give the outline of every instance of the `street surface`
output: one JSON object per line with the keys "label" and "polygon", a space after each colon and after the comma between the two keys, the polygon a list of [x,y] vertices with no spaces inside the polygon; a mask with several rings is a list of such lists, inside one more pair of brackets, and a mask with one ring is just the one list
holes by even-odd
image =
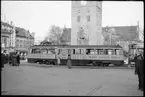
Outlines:
{"label": "street surface", "polygon": [[138,80],[137,75],[134,75],[134,70],[132,69],[100,69],[80,68],[76,68],[68,69],[67,67],[63,66],[62,67],[56,66],[45,66],[47,67],[42,66],[42,67],[38,66],[34,66],[29,64],[25,65],[24,62],[18,67],[14,66],[5,65],[4,69],[1,72],[1,91],[2,95],[68,95],[97,96],[143,96],[143,92],[139,90],[138,89]]}

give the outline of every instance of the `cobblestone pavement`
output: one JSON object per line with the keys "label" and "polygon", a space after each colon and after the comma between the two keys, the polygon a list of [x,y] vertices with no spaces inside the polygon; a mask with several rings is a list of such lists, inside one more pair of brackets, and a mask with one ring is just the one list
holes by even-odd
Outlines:
{"label": "cobblestone pavement", "polygon": [[26,65],[26,66],[22,65],[18,67],[14,66],[5,65],[4,69],[1,72],[1,84],[2,90],[1,88],[2,95],[72,95],[93,96],[143,96],[143,92],[139,90],[138,89],[138,80],[137,75],[134,75],[134,70],[132,69],[91,69],[87,68],[85,69],[79,68],[75,68],[69,69],[66,67],[58,67],[52,66],[49,68],[42,68],[34,66],[30,66]]}

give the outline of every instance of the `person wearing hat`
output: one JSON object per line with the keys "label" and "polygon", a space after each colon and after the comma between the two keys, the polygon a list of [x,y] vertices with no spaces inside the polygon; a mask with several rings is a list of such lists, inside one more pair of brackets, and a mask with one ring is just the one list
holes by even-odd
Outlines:
{"label": "person wearing hat", "polygon": [[68,56],[67,63],[68,68],[71,69],[72,64],[71,59],[70,53]]}
{"label": "person wearing hat", "polygon": [[20,64],[20,56],[18,51],[17,53],[17,57],[16,55],[17,62],[17,66],[21,65]]}
{"label": "person wearing hat", "polygon": [[137,52],[137,53],[134,59],[135,61],[135,74],[139,75],[138,76],[139,85],[138,83],[139,90],[145,91],[144,90],[144,65],[143,60],[144,62],[144,57],[142,52]]}
{"label": "person wearing hat", "polygon": [[1,71],[3,67],[4,69],[5,57],[5,56],[2,52],[1,55]]}

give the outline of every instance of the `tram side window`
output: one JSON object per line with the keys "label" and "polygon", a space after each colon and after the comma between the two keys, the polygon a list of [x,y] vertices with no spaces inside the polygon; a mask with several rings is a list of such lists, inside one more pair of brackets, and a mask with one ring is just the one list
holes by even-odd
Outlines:
{"label": "tram side window", "polygon": [[34,53],[34,49],[30,49],[32,50],[29,52],[33,54]]}
{"label": "tram side window", "polygon": [[84,50],[83,49],[79,49],[81,50],[81,54],[85,53],[84,52]]}
{"label": "tram side window", "polygon": [[112,51],[112,55],[116,55],[116,50],[114,48]]}
{"label": "tram side window", "polygon": [[46,49],[41,49],[41,53],[43,54],[47,54],[48,52],[48,50]]}
{"label": "tram side window", "polygon": [[48,50],[48,54],[55,54],[55,49],[53,48],[49,48]]}
{"label": "tram side window", "polygon": [[75,51],[75,54],[81,54],[81,49],[75,49],[76,53]]}
{"label": "tram side window", "polygon": [[112,55],[112,50],[110,49],[108,49],[108,55]]}
{"label": "tram side window", "polygon": [[104,54],[107,55],[108,55],[108,49],[104,49]]}
{"label": "tram side window", "polygon": [[94,49],[86,49],[86,54],[90,55],[91,53],[91,55],[96,54]]}
{"label": "tram side window", "polygon": [[94,55],[95,54],[95,50],[93,49],[91,49],[90,52],[91,55]]}
{"label": "tram side window", "polygon": [[62,54],[62,49],[59,49],[59,54]]}
{"label": "tram side window", "polygon": [[88,54],[90,54],[90,49],[86,49],[86,54],[90,55]]}
{"label": "tram side window", "polygon": [[99,51],[99,55],[103,55],[104,54],[104,50],[102,49],[97,50]]}
{"label": "tram side window", "polygon": [[120,55],[120,50],[118,49],[116,49],[116,55]]}
{"label": "tram side window", "polygon": [[94,51],[97,56],[98,54],[99,53],[97,49],[94,50]]}
{"label": "tram side window", "polygon": [[61,52],[61,49],[58,49],[58,56]]}
{"label": "tram side window", "polygon": [[75,54],[75,49],[71,49],[71,54]]}

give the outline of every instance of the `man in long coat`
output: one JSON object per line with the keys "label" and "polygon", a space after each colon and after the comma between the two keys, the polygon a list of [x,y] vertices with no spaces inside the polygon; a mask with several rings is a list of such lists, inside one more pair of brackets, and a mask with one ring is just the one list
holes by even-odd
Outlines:
{"label": "man in long coat", "polygon": [[3,67],[4,69],[5,60],[5,56],[2,52],[1,55],[1,71]]}
{"label": "man in long coat", "polygon": [[20,63],[20,56],[18,52],[17,54],[17,58],[16,56],[17,62],[18,67]]}
{"label": "man in long coat", "polygon": [[17,56],[15,51],[14,54],[12,56],[12,66],[17,66],[18,62],[17,61]]}
{"label": "man in long coat", "polygon": [[71,59],[71,55],[68,55],[67,64],[68,68],[71,69],[72,64]]}
{"label": "man in long coat", "polygon": [[138,84],[139,89],[143,91],[144,89],[144,62],[143,64],[144,58],[143,53],[139,52],[138,52],[134,59],[135,61],[135,74],[139,75],[138,76],[139,82],[139,86]]}

